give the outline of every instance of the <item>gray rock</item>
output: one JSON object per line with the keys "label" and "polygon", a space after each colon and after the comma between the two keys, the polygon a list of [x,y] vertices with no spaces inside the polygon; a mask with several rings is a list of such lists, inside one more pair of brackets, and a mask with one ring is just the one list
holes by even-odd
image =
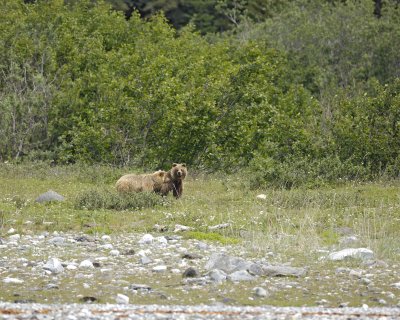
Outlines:
{"label": "gray rock", "polygon": [[250,274],[245,270],[239,270],[230,274],[227,278],[232,281],[236,282],[243,281],[251,281],[255,279],[255,276],[254,276]]}
{"label": "gray rock", "polygon": [[258,297],[266,297],[268,294],[266,290],[264,288],[260,287],[256,287],[252,290],[254,291],[254,295]]}
{"label": "gray rock", "polygon": [[55,258],[50,258],[42,268],[56,274],[60,273],[64,271],[64,268],[61,263],[59,259]]}
{"label": "gray rock", "polygon": [[149,286],[144,284],[130,284],[128,288],[133,291],[141,292],[145,293],[153,291],[151,290],[153,289]]}
{"label": "gray rock", "polygon": [[207,275],[211,280],[215,282],[220,283],[226,280],[227,279],[227,275],[224,271],[217,269],[215,269],[208,272]]}
{"label": "gray rock", "polygon": [[183,277],[186,278],[192,278],[199,277],[200,275],[198,271],[192,267],[190,267],[183,272]]}
{"label": "gray rock", "polygon": [[90,269],[94,268],[94,267],[93,263],[90,260],[86,259],[88,260],[84,260],[79,264],[79,268],[84,269],[88,269],[86,268]]}
{"label": "gray rock", "polygon": [[140,263],[144,265],[149,264],[152,262],[152,258],[151,260],[150,258],[146,256],[142,256],[140,259]]}
{"label": "gray rock", "polygon": [[45,202],[58,201],[64,201],[65,199],[63,196],[52,190],[50,190],[40,195],[36,198],[35,202],[41,203]]}
{"label": "gray rock", "polygon": [[185,253],[182,255],[182,259],[187,259],[192,260],[197,259],[201,259],[202,257],[201,255],[194,253]]}
{"label": "gray rock", "polygon": [[248,262],[241,258],[227,255],[225,254],[221,254],[215,253],[213,254],[212,254],[209,260],[206,264],[205,267],[207,270],[218,269],[222,270],[227,273],[229,274],[235,271],[244,270],[246,270],[252,263]]}
{"label": "gray rock", "polygon": [[374,255],[373,251],[369,249],[365,248],[348,248],[340,251],[334,252],[333,252],[327,256],[329,260],[338,261],[343,260],[349,258],[355,258],[363,260],[369,260],[373,259]]}
{"label": "gray rock", "polygon": [[65,243],[65,238],[64,238],[60,236],[55,236],[57,237],[54,237],[48,240],[48,242],[54,244],[59,245]]}
{"label": "gray rock", "polygon": [[279,265],[254,264],[253,264],[249,267],[248,271],[252,274],[260,276],[272,276],[270,277],[279,276],[287,276],[300,277],[306,274],[307,270],[306,268],[295,267]]}

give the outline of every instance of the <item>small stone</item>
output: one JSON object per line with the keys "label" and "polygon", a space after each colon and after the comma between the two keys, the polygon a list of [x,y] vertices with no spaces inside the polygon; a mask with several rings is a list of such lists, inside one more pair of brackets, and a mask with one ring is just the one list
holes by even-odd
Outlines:
{"label": "small stone", "polygon": [[11,284],[20,284],[24,283],[24,281],[20,279],[16,278],[15,278],[8,277],[4,278],[2,282],[4,283]]}
{"label": "small stone", "polygon": [[150,258],[146,256],[142,256],[140,259],[140,263],[144,265],[149,264],[152,262],[152,258],[151,260]]}
{"label": "small stone", "polygon": [[110,253],[110,255],[115,256],[119,256],[120,254],[119,250],[111,250]]}
{"label": "small stone", "polygon": [[154,238],[151,234],[146,234],[139,240],[139,244],[151,244],[153,242]]}
{"label": "small stone", "polygon": [[241,270],[231,273],[228,277],[228,279],[234,282],[243,281],[251,281],[255,279],[255,277],[247,272],[246,270]]}
{"label": "small stone", "polygon": [[391,286],[397,289],[400,289],[400,282],[395,283],[391,284]]}
{"label": "small stone", "polygon": [[59,236],[55,236],[57,237],[54,237],[48,240],[48,242],[53,244],[58,245],[63,244],[65,242],[65,238]]}
{"label": "small stone", "polygon": [[99,300],[95,297],[89,296],[85,296],[81,298],[80,297],[80,301],[84,303],[93,303]]}
{"label": "small stone", "polygon": [[79,264],[79,268],[85,269],[86,268],[94,268],[94,267],[93,263],[89,260],[84,260]]}
{"label": "small stone", "polygon": [[78,267],[76,265],[72,264],[68,264],[66,267],[67,270],[76,270]]}
{"label": "small stone", "polygon": [[163,265],[158,265],[160,266],[155,266],[152,270],[155,272],[163,272],[167,270],[167,266]]}
{"label": "small stone", "polygon": [[198,277],[200,276],[198,271],[192,267],[190,267],[183,272],[183,277],[186,278],[193,278]]}
{"label": "small stone", "polygon": [[59,286],[58,285],[53,283],[50,283],[46,285],[46,289],[50,289],[48,290],[53,289],[59,289]]}
{"label": "small stone", "polygon": [[123,255],[134,255],[135,254],[135,250],[133,249],[129,249],[125,251],[124,250]]}
{"label": "small stone", "polygon": [[106,250],[112,250],[113,249],[113,245],[109,243],[105,244],[100,246],[100,247]]}
{"label": "small stone", "polygon": [[215,270],[212,270],[207,274],[210,279],[215,282],[219,283],[226,280],[227,278],[227,276],[225,272],[221,270],[217,269],[213,269]]}
{"label": "small stone", "polygon": [[64,267],[62,265],[60,260],[56,258],[50,258],[42,268],[56,274],[60,273],[64,271]]}
{"label": "small stone", "polygon": [[7,232],[7,234],[11,235],[11,234],[15,233],[16,230],[14,228],[10,228]]}
{"label": "small stone", "polygon": [[9,238],[8,236],[9,240],[13,241],[17,241],[20,240],[21,237],[20,234],[12,234],[14,235],[10,235]]}
{"label": "small stone", "polygon": [[263,194],[260,194],[256,196],[256,198],[262,200],[266,200],[267,199],[267,195]]}
{"label": "small stone", "polygon": [[115,299],[118,304],[129,304],[129,297],[123,294],[117,294],[117,297]]}
{"label": "small stone", "polygon": [[100,238],[104,241],[107,242],[111,241],[111,237],[108,235],[104,235]]}
{"label": "small stone", "polygon": [[357,258],[363,260],[369,260],[373,259],[374,255],[373,251],[369,249],[365,248],[347,248],[349,249],[344,249],[340,251],[336,252],[334,252],[328,255],[328,259],[334,261],[343,260],[347,258]]}
{"label": "small stone", "polygon": [[193,228],[191,227],[178,224],[176,224],[175,227],[174,232],[178,232],[187,231],[193,230]]}
{"label": "small stone", "polygon": [[260,287],[256,287],[253,289],[255,296],[260,297],[265,297],[267,296],[267,292],[264,288]]}
{"label": "small stone", "polygon": [[182,256],[183,259],[187,259],[192,260],[197,259],[201,259],[202,257],[201,255],[194,253],[184,253]]}
{"label": "small stone", "polygon": [[41,203],[45,202],[58,201],[64,201],[65,199],[63,196],[52,190],[50,190],[45,193],[41,194],[38,198],[36,198],[35,202]]}
{"label": "small stone", "polygon": [[211,231],[217,230],[219,229],[223,229],[228,227],[232,225],[229,223],[222,223],[224,224],[213,225],[215,226],[210,226],[207,228]]}

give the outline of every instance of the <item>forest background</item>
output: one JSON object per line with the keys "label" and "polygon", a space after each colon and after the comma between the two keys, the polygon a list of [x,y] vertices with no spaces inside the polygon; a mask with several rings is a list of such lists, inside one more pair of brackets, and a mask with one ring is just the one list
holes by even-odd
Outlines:
{"label": "forest background", "polygon": [[1,0],[0,12],[0,162],[43,161],[62,164],[81,162],[134,167],[149,170],[169,168],[172,162],[185,162],[192,168],[210,171],[245,172],[254,188],[272,185],[290,187],[353,180],[372,180],[378,177],[399,178],[400,172],[400,6],[399,0],[278,0],[222,0],[126,1]]}

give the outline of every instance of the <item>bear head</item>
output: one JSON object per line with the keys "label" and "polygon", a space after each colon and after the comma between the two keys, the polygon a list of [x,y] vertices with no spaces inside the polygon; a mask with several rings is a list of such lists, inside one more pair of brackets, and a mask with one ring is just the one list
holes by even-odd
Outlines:
{"label": "bear head", "polygon": [[171,175],[174,180],[182,180],[186,177],[187,173],[187,171],[186,164],[184,163],[181,164],[173,163],[171,171]]}

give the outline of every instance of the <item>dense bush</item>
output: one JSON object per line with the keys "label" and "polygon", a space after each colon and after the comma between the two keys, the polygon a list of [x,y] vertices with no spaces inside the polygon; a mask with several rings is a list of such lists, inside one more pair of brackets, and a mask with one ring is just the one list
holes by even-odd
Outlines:
{"label": "dense bush", "polygon": [[76,198],[74,202],[75,208],[80,209],[94,210],[99,209],[126,210],[139,210],[145,208],[154,207],[158,205],[166,205],[168,202],[158,195],[149,192],[129,194],[122,194],[104,189],[92,189],[84,192],[78,196]]}
{"label": "dense bush", "polygon": [[374,4],[355,1],[338,2],[298,1],[285,4],[285,10],[272,11],[265,22],[251,24],[247,19],[233,31],[222,36],[201,36],[190,25],[177,31],[160,14],[144,21],[135,11],[128,20],[101,1],[72,1],[67,4],[60,0],[25,2],[21,0],[9,0],[0,9],[0,160],[42,160],[63,163],[83,162],[89,164],[126,165],[151,169],[169,168],[172,162],[186,162],[193,168],[232,171],[248,168],[253,174],[253,186],[262,186],[272,183],[289,187],[321,181],[336,181],[340,179],[369,179],[384,173],[391,177],[399,176],[399,66],[400,34],[398,8],[387,3],[380,19],[372,14]]}

